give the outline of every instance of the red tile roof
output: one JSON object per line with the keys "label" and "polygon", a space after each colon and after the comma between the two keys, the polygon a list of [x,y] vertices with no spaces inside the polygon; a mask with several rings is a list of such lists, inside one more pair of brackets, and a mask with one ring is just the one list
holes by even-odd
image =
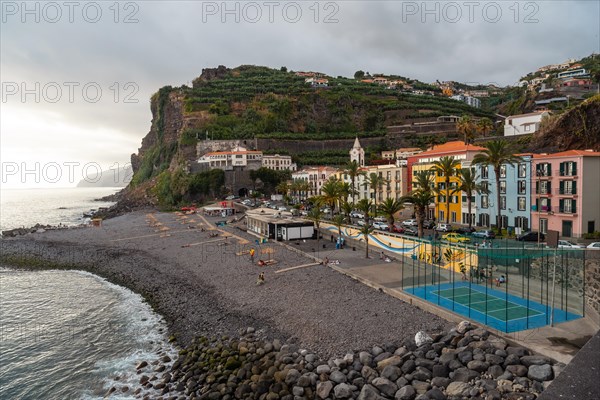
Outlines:
{"label": "red tile roof", "polygon": [[430,156],[443,154],[448,153],[456,153],[470,151],[482,151],[486,148],[470,144],[466,145],[463,141],[454,141],[443,144],[434,146],[433,149],[420,153],[414,156],[416,158],[420,158]]}
{"label": "red tile roof", "polygon": [[563,152],[547,154],[534,154],[534,158],[546,158],[567,157],[590,156],[595,157],[600,157],[600,152],[591,151],[585,150],[568,150]]}

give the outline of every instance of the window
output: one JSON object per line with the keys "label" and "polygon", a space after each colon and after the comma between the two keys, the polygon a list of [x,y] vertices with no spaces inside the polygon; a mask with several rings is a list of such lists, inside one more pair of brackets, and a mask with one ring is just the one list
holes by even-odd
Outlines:
{"label": "window", "polygon": [[538,222],[540,223],[539,230],[542,233],[546,234],[548,229],[548,220],[544,218],[543,218]]}
{"label": "window", "polygon": [[537,209],[538,211],[545,212],[550,212],[551,210],[551,200],[547,198],[538,198],[540,199],[536,199]]}
{"label": "window", "polygon": [[500,181],[500,193],[502,194],[506,194],[506,181]]}
{"label": "window", "polygon": [[518,197],[518,210],[521,211],[525,211],[526,209],[526,197]]}
{"label": "window", "polygon": [[451,199],[451,203],[456,204],[458,204],[459,203],[458,198],[458,196],[452,196]]}
{"label": "window", "polygon": [[539,177],[540,176],[551,176],[551,167],[549,163],[542,163],[537,165],[536,171]]}
{"label": "window", "polygon": [[457,213],[455,212],[451,212],[451,221],[452,223],[456,223],[457,221]]}
{"label": "window", "polygon": [[519,180],[518,183],[518,194],[526,194],[526,181],[524,180]]}
{"label": "window", "polygon": [[560,163],[560,175],[563,176],[576,176],[577,174],[576,162],[562,162],[564,163]]}
{"label": "window", "polygon": [[484,208],[488,208],[488,197],[487,195],[483,195],[482,197],[481,195],[481,207]]}
{"label": "window", "polygon": [[521,228],[525,231],[528,230],[528,218],[524,217],[515,217],[515,227]]}
{"label": "window", "polygon": [[522,163],[518,165],[518,177],[521,178],[526,178],[527,166],[526,164]]}
{"label": "window", "polygon": [[443,221],[445,219],[444,216],[444,211],[440,210],[439,213],[439,217],[437,218],[441,221]]}
{"label": "window", "polygon": [[479,215],[479,224],[480,226],[489,227],[490,225],[490,219],[489,214],[486,214],[484,213]]}
{"label": "window", "polygon": [[576,211],[576,204],[574,200],[572,199],[566,198],[568,199],[561,199],[559,202],[559,211],[563,213],[575,213]]}
{"label": "window", "polygon": [[446,183],[441,182],[443,183],[438,183],[438,190],[444,190],[446,189],[445,184]]}
{"label": "window", "polygon": [[537,187],[536,193],[539,194],[550,194],[551,192],[551,182],[547,181],[539,181],[541,182],[536,182],[536,189]]}
{"label": "window", "polygon": [[576,182],[574,181],[561,181],[560,184],[560,188],[559,193],[562,194],[572,195],[577,194],[576,187]]}
{"label": "window", "polygon": [[501,196],[500,199],[500,208],[501,210],[505,210],[506,208],[506,196]]}
{"label": "window", "polygon": [[484,192],[485,192],[489,191],[489,186],[488,182],[481,182],[481,186],[482,186]]}
{"label": "window", "polygon": [[524,131],[526,132],[530,132],[531,130],[531,125],[529,124],[527,124],[522,127],[524,127]]}
{"label": "window", "polygon": [[488,167],[486,166],[482,166],[481,169],[481,178],[484,179],[488,179]]}
{"label": "window", "polygon": [[500,178],[506,178],[506,165],[501,165],[500,168]]}

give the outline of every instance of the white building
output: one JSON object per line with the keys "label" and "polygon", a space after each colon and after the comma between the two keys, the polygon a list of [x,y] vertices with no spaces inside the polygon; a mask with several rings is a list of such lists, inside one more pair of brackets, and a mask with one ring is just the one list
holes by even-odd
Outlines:
{"label": "white building", "polygon": [[297,170],[297,165],[294,163],[292,163],[292,157],[290,156],[276,154],[274,155],[263,155],[262,160],[262,166],[274,170],[289,170],[293,172]]}
{"label": "white building", "polygon": [[360,143],[357,137],[352,148],[349,153],[350,153],[350,160],[353,161],[357,161],[357,162],[359,166],[364,167],[365,163],[365,152]]}
{"label": "white building", "polygon": [[388,151],[382,151],[382,158],[388,160],[398,159],[399,160],[406,159],[411,156],[421,153],[423,151],[419,148],[400,148],[400,149]]}
{"label": "white building", "polygon": [[318,166],[314,167],[308,167],[298,171],[292,173],[292,180],[300,180],[308,182],[310,186],[309,192],[307,193],[308,197],[319,195],[322,186],[329,178],[333,174],[337,171],[335,168],[324,166]]}
{"label": "white building", "polygon": [[475,108],[480,108],[481,104],[480,100],[474,97],[468,96],[462,95],[464,94],[458,94],[460,95],[451,96],[451,100],[452,99],[466,103],[471,106]]}
{"label": "white building", "polygon": [[514,136],[518,135],[531,134],[539,130],[541,122],[544,116],[550,115],[549,111],[542,111],[540,112],[536,112],[525,114],[510,116],[506,118],[504,128],[504,136]]}
{"label": "white building", "polygon": [[229,151],[208,152],[198,159],[198,163],[203,164],[208,164],[211,169],[216,168],[226,169],[234,167],[246,167],[250,163],[256,163],[260,164],[263,156],[261,151],[249,151],[245,148],[239,146]]}

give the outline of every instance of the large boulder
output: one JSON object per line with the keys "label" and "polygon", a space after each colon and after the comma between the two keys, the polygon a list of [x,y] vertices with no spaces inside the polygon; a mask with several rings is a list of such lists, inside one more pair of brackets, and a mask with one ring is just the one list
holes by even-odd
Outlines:
{"label": "large boulder", "polygon": [[542,382],[552,380],[553,378],[553,371],[551,365],[547,364],[542,365],[532,365],[529,367],[527,375],[529,379]]}
{"label": "large boulder", "polygon": [[470,391],[471,387],[470,385],[464,382],[452,382],[447,386],[446,390],[446,394],[449,396],[454,396],[459,397],[464,396],[468,396]]}
{"label": "large boulder", "polygon": [[428,334],[423,331],[419,331],[415,336],[415,342],[417,347],[420,347],[426,344],[434,342],[433,341],[433,340]]}
{"label": "large boulder", "polygon": [[336,385],[334,389],[335,398],[340,399],[344,399],[351,398],[352,396],[352,391],[349,385],[345,383],[341,383],[341,384]]}
{"label": "large boulder", "polygon": [[327,381],[323,382],[319,382],[317,385],[316,390],[317,396],[321,399],[325,399],[329,397],[330,393],[333,388],[333,383],[330,381]]}

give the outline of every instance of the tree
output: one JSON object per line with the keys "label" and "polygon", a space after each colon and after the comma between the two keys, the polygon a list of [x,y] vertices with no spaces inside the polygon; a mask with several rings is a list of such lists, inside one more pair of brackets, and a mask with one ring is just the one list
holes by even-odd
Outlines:
{"label": "tree", "polygon": [[477,122],[476,127],[477,132],[481,134],[484,137],[490,132],[494,130],[494,125],[492,121],[488,118],[482,118]]}
{"label": "tree", "polygon": [[335,226],[337,227],[338,231],[338,237],[341,238],[342,236],[341,226],[344,224],[345,220],[345,216],[340,214],[339,214],[335,216],[332,221]]}
{"label": "tree", "polygon": [[359,70],[354,73],[354,79],[363,79],[365,75],[365,72],[361,70]]}
{"label": "tree", "polygon": [[[317,235],[317,249],[321,248],[320,247],[320,224],[322,220],[323,216],[323,212],[320,209],[320,204],[318,204],[310,210],[307,217],[309,220],[313,221],[316,227]],[[317,203],[319,203],[318,200]]]}
{"label": "tree", "polygon": [[378,210],[379,214],[385,217],[387,221],[390,230],[392,230],[393,224],[394,226],[395,215],[404,208],[404,200],[401,200],[389,198],[379,205]]}
{"label": "tree", "polygon": [[342,182],[338,181],[335,177],[331,177],[322,185],[321,190],[321,195],[324,203],[330,206],[331,218],[333,218],[335,206],[342,196]]}
{"label": "tree", "polygon": [[474,137],[475,125],[471,117],[472,116],[464,115],[457,121],[456,128],[459,133],[463,134],[464,142],[465,144],[469,144]]}
{"label": "tree", "polygon": [[349,201],[343,201],[340,208],[344,215],[348,223],[348,224],[352,224],[351,216],[350,215],[353,210],[353,204],[348,202]]}
{"label": "tree", "polygon": [[368,199],[361,199],[357,205],[357,209],[364,214],[365,225],[361,227],[360,231],[363,235],[364,239],[365,239],[366,249],[365,257],[368,258],[369,242],[369,236],[372,232],[373,228],[370,221],[371,211],[373,207],[373,203]]}
{"label": "tree", "polygon": [[436,161],[433,164],[432,171],[438,175],[444,177],[445,185],[445,190],[438,190],[438,194],[442,194],[442,192],[445,197],[446,209],[446,223],[449,223],[450,211],[450,183],[451,177],[455,176],[457,171],[458,166],[460,165],[460,161],[457,160],[450,156],[445,156]]}
{"label": "tree", "polygon": [[359,163],[355,160],[351,160],[353,161],[348,162],[342,173],[349,175],[351,182],[350,189],[350,193],[352,197],[352,203],[355,204],[355,197],[357,193],[356,184],[356,179],[364,174]]}
{"label": "tree", "polygon": [[480,165],[485,167],[492,166],[495,176],[496,181],[495,182],[497,211],[496,226],[499,232],[501,231],[502,214],[500,204],[500,174],[502,165],[514,165],[522,160],[520,157],[514,155],[512,148],[506,140],[497,140],[485,143],[485,148],[482,152],[475,155],[472,161],[473,164]]}
{"label": "tree", "polygon": [[432,186],[433,184],[431,171],[419,171],[413,174],[414,179],[413,184],[414,188],[410,193],[402,198],[403,201],[410,203],[413,205],[417,219],[418,229],[418,236],[423,237],[423,223],[429,206],[435,197],[432,190]]}
{"label": "tree", "polygon": [[276,191],[280,194],[287,196],[288,193],[290,189],[290,184],[286,181],[281,181],[276,187]]}
{"label": "tree", "polygon": [[377,201],[379,190],[382,190],[382,186],[383,184],[387,184],[388,181],[382,176],[376,173],[371,173],[367,179],[370,187],[374,192],[374,198],[375,196],[374,203],[375,207],[377,207]]}
{"label": "tree", "polygon": [[472,200],[471,200],[473,193],[482,194],[489,194],[489,191],[486,186],[476,183],[479,178],[477,174],[473,172],[472,168],[464,168],[457,171],[457,173],[459,180],[458,186],[453,190],[453,194],[464,192],[467,197],[468,218],[469,224],[469,230],[472,226],[472,217],[471,219],[472,211]]}

